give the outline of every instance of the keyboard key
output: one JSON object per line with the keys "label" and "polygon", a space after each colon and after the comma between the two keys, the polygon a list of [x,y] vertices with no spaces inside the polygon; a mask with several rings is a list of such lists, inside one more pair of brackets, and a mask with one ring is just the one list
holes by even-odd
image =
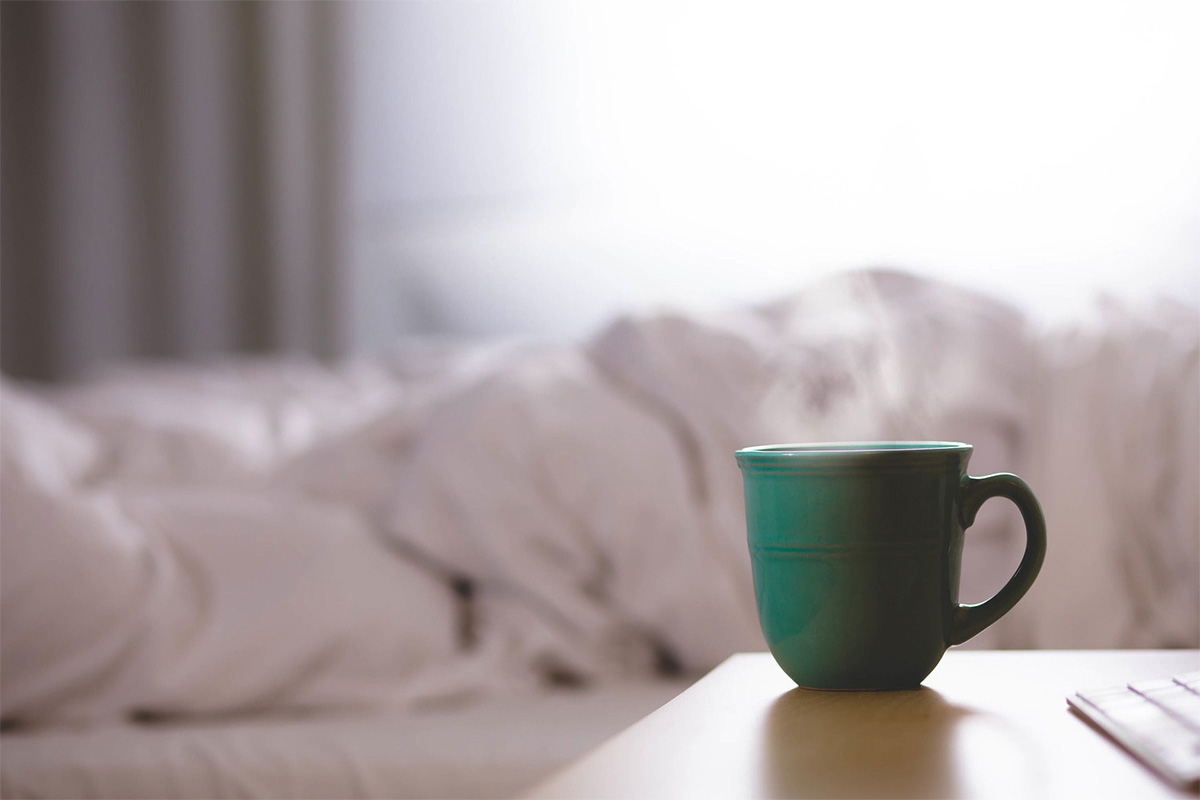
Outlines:
{"label": "keyboard key", "polygon": [[1173,677],[1173,682],[1177,683],[1194,692],[1200,693],[1200,671]]}
{"label": "keyboard key", "polygon": [[1200,694],[1191,691],[1181,684],[1168,680],[1135,684],[1131,684],[1129,688],[1144,697],[1193,730],[1200,734]]}

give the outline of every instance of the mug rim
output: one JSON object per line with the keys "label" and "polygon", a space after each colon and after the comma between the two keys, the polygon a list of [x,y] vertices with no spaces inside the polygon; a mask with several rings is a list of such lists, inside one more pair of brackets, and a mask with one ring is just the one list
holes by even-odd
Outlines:
{"label": "mug rim", "polygon": [[759,445],[739,449],[734,453],[739,459],[748,458],[756,460],[777,459],[806,459],[844,455],[873,453],[880,454],[885,453],[960,452],[973,450],[972,444],[951,441],[881,440],[875,441],[815,442]]}

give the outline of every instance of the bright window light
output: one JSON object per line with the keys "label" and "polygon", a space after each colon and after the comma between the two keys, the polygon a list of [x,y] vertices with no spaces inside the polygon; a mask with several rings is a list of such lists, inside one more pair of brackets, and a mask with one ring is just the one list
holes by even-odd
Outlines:
{"label": "bright window light", "polygon": [[[1101,289],[1137,296],[1165,292],[1200,305],[1200,15],[1200,4],[843,2],[815,3],[502,3],[471,6],[489,19],[476,23],[507,42],[507,49],[458,48],[451,67],[421,73],[428,112],[408,126],[457,124],[441,138],[455,146],[387,156],[423,164],[422,181],[444,177],[460,201],[452,213],[425,213],[436,204],[408,196],[384,247],[481,330],[581,330],[618,308],[647,303],[711,306],[774,295],[834,269],[879,264],[906,267],[999,293],[1044,316],[1073,312]],[[469,18],[431,19],[444,55],[455,40],[473,41]],[[487,301],[460,296],[467,276],[491,292]],[[465,87],[485,85],[487,102],[471,112]],[[424,62],[416,36],[405,44],[409,70]],[[476,187],[462,165],[478,163]]]}

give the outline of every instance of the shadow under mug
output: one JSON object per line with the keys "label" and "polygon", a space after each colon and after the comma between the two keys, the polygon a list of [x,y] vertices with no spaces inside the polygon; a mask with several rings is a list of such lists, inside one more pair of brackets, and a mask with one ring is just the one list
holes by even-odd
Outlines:
{"label": "shadow under mug", "polygon": [[[759,618],[769,648],[782,669],[802,688],[848,690],[916,688],[933,669],[949,646],[965,642],[1007,613],[1030,588],[1045,558],[1046,536],[1042,512],[1031,490],[1018,476],[1004,473],[972,478],[966,472],[972,445],[953,442],[866,442],[773,445],[740,449],[735,455],[744,480],[748,539]],[[985,500],[996,496],[1008,498],[1018,507],[1026,526],[1026,549],[1016,572],[999,592],[981,604],[959,605],[958,596],[964,533]]]}

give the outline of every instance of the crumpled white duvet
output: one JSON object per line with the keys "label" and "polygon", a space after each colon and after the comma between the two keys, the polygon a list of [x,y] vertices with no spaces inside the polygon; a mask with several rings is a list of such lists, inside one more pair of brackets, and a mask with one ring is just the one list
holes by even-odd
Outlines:
{"label": "crumpled white duvet", "polygon": [[[1028,478],[1046,508],[1051,542],[1045,569],[1027,600],[979,639],[1000,646],[1195,646],[1199,637],[1197,468],[1200,325],[1192,310],[1110,311],[1071,330],[1032,331],[1018,312],[986,297],[896,272],[849,273],[776,303],[721,315],[652,314],[623,318],[578,346],[400,350],[332,369],[286,361],[118,372],[72,389],[49,392],[4,382],[0,414],[0,717],[27,722],[98,719],[125,714],[213,714],[257,709],[409,704],[535,685],[712,666],[733,651],[761,648],[744,537],[741,481],[732,454],[739,447],[770,442],[861,439],[958,439],[976,444],[971,473],[1012,470]],[[968,534],[963,596],[982,600],[1012,573],[1024,540],[1013,517],[991,503]]]}

